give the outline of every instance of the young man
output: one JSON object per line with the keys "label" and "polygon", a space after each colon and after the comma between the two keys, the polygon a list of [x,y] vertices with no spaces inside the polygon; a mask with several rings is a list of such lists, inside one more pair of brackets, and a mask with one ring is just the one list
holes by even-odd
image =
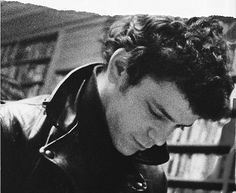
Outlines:
{"label": "young man", "polygon": [[210,18],[197,18],[185,19],[144,15],[121,17],[110,26],[104,39],[103,55],[106,60],[105,64],[92,64],[72,71],[50,96],[42,96],[4,104],[1,108],[2,140],[2,192],[30,192],[39,193],[66,192],[95,193],[166,192],[166,181],[164,173],[157,165],[168,161],[168,154],[165,143],[168,135],[177,128],[189,127],[199,118],[214,120],[229,117],[230,113],[229,104],[229,98],[233,85],[226,67],[226,45],[221,35],[222,30],[217,21]]}

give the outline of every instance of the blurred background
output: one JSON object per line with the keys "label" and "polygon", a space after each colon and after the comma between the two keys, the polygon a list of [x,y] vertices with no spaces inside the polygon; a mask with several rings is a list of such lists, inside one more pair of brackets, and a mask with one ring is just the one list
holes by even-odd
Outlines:
{"label": "blurred background", "polygon": [[[107,20],[112,18],[112,15],[121,14],[125,14],[144,13],[137,9],[133,12],[131,8],[134,1],[125,5],[131,10],[119,11],[119,7],[110,12],[104,11],[109,4],[112,7],[111,3],[100,4],[95,12],[83,11],[76,11],[71,7],[66,7],[67,11],[54,9],[64,9],[57,4],[48,4],[51,8],[40,5],[10,1],[1,1],[1,100],[16,100],[30,97],[42,94],[49,94],[70,70],[82,65],[94,62],[103,62],[100,51],[101,45],[100,41],[104,33],[104,26]],[[194,126],[183,131],[175,131],[168,141],[171,157],[169,162],[163,166],[166,171],[168,179],[169,193],[180,192],[186,193],[201,192],[221,192],[225,193],[235,191],[235,119],[233,119],[223,127],[224,123],[219,122],[213,123],[202,120],[197,121]],[[187,17],[194,16],[208,16],[212,15],[220,20],[224,30],[224,37],[229,45],[228,60],[228,65],[231,70],[230,73],[236,83],[236,18],[232,16],[235,12],[235,1],[224,1],[224,7],[216,8],[219,12],[206,12],[210,5],[215,8],[214,4],[207,4],[203,5],[198,10],[199,2],[195,7],[194,11],[181,6],[180,12],[170,12],[166,9],[158,12],[158,14]],[[233,100],[236,97],[235,90],[232,97],[232,104],[236,105],[236,101]],[[96,8],[93,4],[83,3],[89,6]],[[150,14],[154,14],[154,10],[150,10]],[[37,4],[42,4],[42,1],[37,1]],[[143,12],[148,12],[144,6]],[[113,4],[121,4],[121,1]],[[103,8],[104,13],[101,10],[101,5]],[[184,13],[183,9],[188,10]],[[66,3],[71,6],[69,2]]]}

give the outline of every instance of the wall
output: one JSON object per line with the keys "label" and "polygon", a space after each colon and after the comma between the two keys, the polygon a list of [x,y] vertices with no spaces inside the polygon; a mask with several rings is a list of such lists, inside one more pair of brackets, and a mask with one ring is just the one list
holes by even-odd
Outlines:
{"label": "wall", "polygon": [[70,11],[59,11],[40,6],[37,6],[29,4],[24,4],[16,2],[3,2],[2,11],[1,30],[1,43],[6,43],[40,35],[53,33],[56,32],[59,34],[55,52],[48,71],[44,86],[41,93],[50,93],[56,85],[56,76],[55,72],[62,70],[67,71],[81,65],[93,62],[102,62],[102,58],[100,52],[100,45],[99,41],[102,37],[102,31],[104,23],[108,17],[91,13]]}

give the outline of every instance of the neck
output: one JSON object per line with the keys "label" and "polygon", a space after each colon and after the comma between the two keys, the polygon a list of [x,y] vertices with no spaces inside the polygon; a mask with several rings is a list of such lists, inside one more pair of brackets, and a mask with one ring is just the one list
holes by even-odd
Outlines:
{"label": "neck", "polygon": [[107,105],[109,101],[110,95],[111,94],[109,94],[113,87],[113,86],[109,81],[107,74],[108,73],[101,71],[103,72],[101,72],[96,76],[97,86],[98,91],[104,110]]}

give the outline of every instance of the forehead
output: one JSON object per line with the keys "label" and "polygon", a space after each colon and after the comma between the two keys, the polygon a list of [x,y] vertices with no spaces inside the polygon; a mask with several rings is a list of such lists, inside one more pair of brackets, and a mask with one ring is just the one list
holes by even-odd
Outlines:
{"label": "forehead", "polygon": [[157,108],[161,107],[162,108],[172,117],[179,123],[184,123],[187,125],[192,124],[198,117],[194,115],[190,107],[189,102],[184,96],[182,92],[178,89],[175,83],[166,81],[159,81],[159,82],[150,77],[146,77],[141,80],[140,84],[136,86],[136,91],[139,96],[140,100],[143,100],[149,103]]}

